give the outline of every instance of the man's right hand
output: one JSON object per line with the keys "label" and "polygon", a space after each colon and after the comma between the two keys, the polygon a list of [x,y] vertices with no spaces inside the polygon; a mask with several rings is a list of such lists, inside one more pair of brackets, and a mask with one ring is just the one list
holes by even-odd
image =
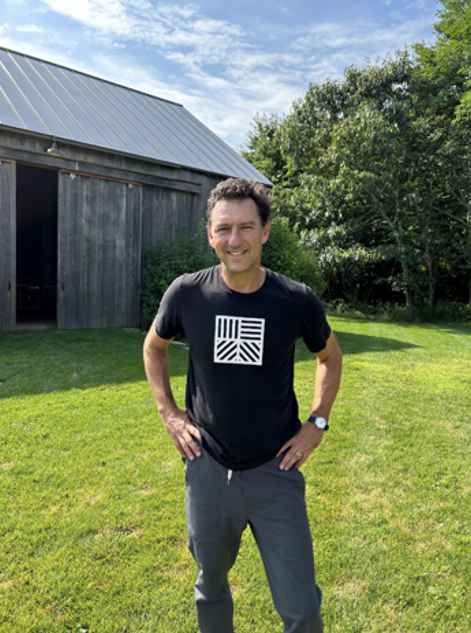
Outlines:
{"label": "man's right hand", "polygon": [[164,421],[167,430],[180,454],[185,457],[191,460],[201,455],[201,435],[199,429],[191,423],[185,411],[178,410],[165,416]]}

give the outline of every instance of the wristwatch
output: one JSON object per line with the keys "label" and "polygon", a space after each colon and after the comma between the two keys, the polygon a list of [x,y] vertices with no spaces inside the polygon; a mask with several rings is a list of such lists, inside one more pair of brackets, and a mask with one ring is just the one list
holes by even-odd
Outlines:
{"label": "wristwatch", "polygon": [[310,415],[307,420],[309,422],[315,425],[318,429],[326,431],[329,429],[329,425],[327,419],[323,418],[324,417],[314,415]]}

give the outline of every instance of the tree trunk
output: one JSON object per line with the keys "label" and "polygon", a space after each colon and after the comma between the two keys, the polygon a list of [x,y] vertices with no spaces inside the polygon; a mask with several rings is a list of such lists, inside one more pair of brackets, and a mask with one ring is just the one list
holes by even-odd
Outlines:
{"label": "tree trunk", "polygon": [[406,252],[406,248],[403,237],[402,223],[398,222],[397,229],[395,232],[395,236],[398,247],[403,279],[407,313],[410,319],[414,321],[416,314],[416,309],[409,264]]}
{"label": "tree trunk", "polygon": [[406,302],[406,307],[407,313],[410,319],[415,319],[416,309],[414,297],[412,292],[410,276],[409,266],[406,258],[401,254],[400,259],[402,269],[402,273],[404,286],[404,290]]}
{"label": "tree trunk", "polygon": [[429,316],[433,316],[435,305],[436,279],[434,262],[432,257],[430,254],[428,246],[427,251],[425,258],[426,263],[428,280],[427,281],[427,307],[429,311]]}
{"label": "tree trunk", "polygon": [[467,254],[468,272],[469,276],[468,281],[468,304],[471,305],[471,204],[468,202],[467,221],[468,230],[467,235]]}
{"label": "tree trunk", "polygon": [[396,198],[395,221],[391,218],[389,206],[385,207],[379,203],[378,209],[385,222],[390,228],[398,249],[398,256],[401,266],[401,270],[404,288],[404,292],[406,304],[406,310],[409,318],[414,321],[416,314],[416,308],[414,296],[412,289],[410,270],[407,255],[403,229],[400,217],[400,206],[397,191]]}

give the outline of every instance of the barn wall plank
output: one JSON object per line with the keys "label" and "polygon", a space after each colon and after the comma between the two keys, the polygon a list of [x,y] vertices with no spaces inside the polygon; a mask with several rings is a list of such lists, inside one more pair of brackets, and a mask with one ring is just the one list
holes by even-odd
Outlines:
{"label": "barn wall plank", "polygon": [[196,233],[201,217],[198,213],[198,207],[195,203],[195,195],[184,192],[169,191],[154,187],[143,187],[143,249],[148,250],[156,247],[163,242],[173,241],[182,237],[188,237]]}
{"label": "barn wall plank", "polygon": [[0,161],[0,329],[13,329],[16,324],[16,165],[11,162]]}
{"label": "barn wall plank", "polygon": [[128,303],[128,307],[127,322],[136,326],[140,323],[141,276],[142,228],[142,187],[128,186],[128,211],[127,216],[129,236],[127,254],[127,268],[130,272],[129,279],[132,281],[129,289],[129,295],[131,299]]}

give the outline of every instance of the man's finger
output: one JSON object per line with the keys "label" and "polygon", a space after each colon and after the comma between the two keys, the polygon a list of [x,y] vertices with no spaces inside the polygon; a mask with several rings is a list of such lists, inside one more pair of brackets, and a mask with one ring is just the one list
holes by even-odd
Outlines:
{"label": "man's finger", "polygon": [[298,462],[303,458],[303,454],[298,450],[292,447],[286,454],[281,463],[279,468],[282,470],[289,470]]}
{"label": "man's finger", "polygon": [[186,455],[180,443],[177,438],[174,438],[174,443],[177,450],[182,457],[186,457]]}
{"label": "man's finger", "polygon": [[201,451],[199,444],[193,440],[193,438],[187,430],[180,438],[180,443],[188,456],[191,460],[194,457],[200,457]]}
{"label": "man's finger", "polygon": [[190,460],[193,460],[196,456],[196,455],[192,449],[191,445],[184,441],[183,438],[180,438],[179,441],[180,448],[180,452],[182,452],[183,456]]}
{"label": "man's finger", "polygon": [[276,456],[278,457],[290,448],[292,440],[293,439],[291,439],[282,446],[278,452]]}
{"label": "man's finger", "polygon": [[196,438],[200,441],[201,441],[201,434],[199,429],[195,426],[190,423],[190,424],[187,425],[187,430]]}
{"label": "man's finger", "polygon": [[191,430],[188,428],[186,428],[183,436],[186,443],[199,455],[200,451],[200,439],[198,436],[194,435],[191,434]]}

